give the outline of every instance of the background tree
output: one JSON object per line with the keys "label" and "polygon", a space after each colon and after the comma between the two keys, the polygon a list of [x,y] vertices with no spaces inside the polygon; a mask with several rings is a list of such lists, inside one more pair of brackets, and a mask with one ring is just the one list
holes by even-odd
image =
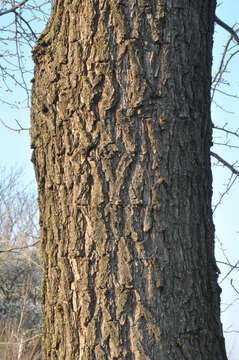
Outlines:
{"label": "background tree", "polygon": [[[51,0],[47,1],[25,0],[21,1],[9,0],[2,0],[0,7],[0,85],[1,91],[0,100],[1,108],[8,107],[20,110],[22,107],[25,111],[30,105],[30,95],[32,72],[32,63],[30,60],[31,54],[28,52],[28,48],[32,49],[34,45],[40,30],[42,29],[48,18],[51,4]],[[20,130],[25,128],[24,124],[21,118],[16,119],[17,122],[11,127],[11,120],[0,117],[0,121],[11,128],[16,127]]]}
{"label": "background tree", "polygon": [[[22,171],[18,170],[8,173],[2,168],[0,174],[0,284],[0,351],[2,360],[11,360],[20,359],[21,350],[26,341],[27,341],[37,334],[38,338],[41,330],[41,312],[40,289],[41,277],[40,256],[38,248],[36,245],[39,241],[37,218],[38,209],[35,194],[21,184],[18,178],[22,176]],[[30,359],[25,356],[25,360]]]}
{"label": "background tree", "polygon": [[214,257],[214,231],[211,215],[211,181],[210,162],[211,130],[210,112],[211,56],[215,1],[179,2],[173,5],[170,1],[132,2],[105,1],[101,2],[70,3],[62,0],[55,2],[50,19],[34,50],[35,72],[32,96],[32,145],[34,149],[33,159],[38,183],[43,264],[43,359],[71,359],[80,357],[84,359],[120,358],[131,359],[175,358],[226,359],[219,314],[219,289],[217,285],[217,269]]}

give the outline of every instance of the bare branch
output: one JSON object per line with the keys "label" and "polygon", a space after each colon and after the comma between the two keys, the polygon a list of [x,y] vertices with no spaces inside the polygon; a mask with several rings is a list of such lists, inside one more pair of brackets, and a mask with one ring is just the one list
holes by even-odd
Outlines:
{"label": "bare branch", "polygon": [[27,101],[29,107],[30,101],[30,97],[26,82],[24,75],[23,69],[22,58],[21,60],[20,49],[20,45],[19,40],[17,35],[18,33],[18,17],[16,12],[14,10],[15,18],[15,31],[16,35],[15,40],[15,44],[17,59],[19,69],[22,82],[22,85],[26,92],[27,96]]}
{"label": "bare branch", "polygon": [[227,146],[229,148],[234,149],[232,148],[237,149],[239,149],[239,146],[235,145],[231,145],[229,141],[228,139],[228,141],[224,143],[220,142],[215,142],[214,140],[213,144],[215,145],[222,146]]}
{"label": "bare branch", "polygon": [[[239,266],[235,265],[233,265],[227,262],[219,261],[217,259],[217,263],[220,264],[221,264],[231,267],[232,269],[236,269],[239,270]],[[237,263],[238,265],[238,262]]]}
{"label": "bare branch", "polygon": [[222,158],[217,154],[211,151],[210,154],[220,162],[226,167],[231,170],[231,172],[237,176],[239,175],[239,171],[237,170],[230,164]]}
{"label": "bare branch", "polygon": [[[233,270],[237,268],[239,263],[239,262],[238,260],[234,267],[231,268],[228,272],[219,283],[220,285],[233,271]],[[232,279],[231,281],[231,285],[233,286],[232,283]]]}
{"label": "bare branch", "polygon": [[10,248],[4,250],[0,250],[0,253],[4,253],[13,251],[20,250],[32,247],[36,245],[41,241],[39,240],[38,240],[33,243],[26,245],[18,246]]}
{"label": "bare branch", "polygon": [[[228,110],[222,106],[218,104],[214,99],[213,102],[217,108],[218,108],[224,112],[228,114],[232,115],[235,113],[233,112]],[[213,90],[214,93],[215,89],[215,87]]]}
{"label": "bare branch", "polygon": [[18,12],[14,11],[14,12],[16,15],[17,16],[24,22],[31,32],[34,38],[37,39],[37,37],[29,23],[29,22],[24,19]]}
{"label": "bare branch", "polygon": [[[239,96],[232,94],[226,92],[218,89],[215,87],[211,88],[216,91],[221,93],[222,94],[227,96],[230,97],[237,99],[239,99]],[[236,52],[239,53],[239,51]]]}
{"label": "bare branch", "polygon": [[239,295],[239,292],[235,287],[233,283],[233,279],[231,279],[230,283],[235,292]]}
{"label": "bare branch", "polygon": [[212,95],[211,99],[215,98],[214,97],[215,92],[222,79],[223,74],[225,73],[229,65],[229,64],[234,56],[237,55],[238,51],[238,50],[231,54],[230,55],[228,58],[226,58],[228,53],[229,53],[229,46],[233,38],[231,37],[230,37],[224,49],[220,64],[217,72],[214,77],[212,81],[212,90]]}
{"label": "bare branch", "polygon": [[[237,175],[236,175],[232,173],[231,174],[230,178],[226,187],[226,189],[221,195],[220,193],[220,197],[217,203],[213,208],[213,215],[220,204],[221,204],[223,199],[229,192],[237,179]],[[227,261],[229,262],[228,258]]]}
{"label": "bare branch", "polygon": [[239,38],[236,31],[231,27],[225,23],[221,20],[215,15],[215,22],[220,26],[230,33],[236,42],[239,44]]}
{"label": "bare branch", "polygon": [[0,16],[5,15],[12,12],[16,12],[14,11],[19,8],[27,2],[29,0],[24,0],[20,2],[20,3],[8,10],[7,10],[0,12]]}
{"label": "bare branch", "polygon": [[224,313],[225,312],[230,308],[237,302],[238,302],[239,298],[234,299],[231,303],[227,304],[223,304],[227,306],[222,310],[221,309],[221,313]]}
{"label": "bare branch", "polygon": [[222,242],[217,235],[216,238],[220,246],[220,250],[221,250],[223,255],[226,260],[226,263],[229,264],[230,262],[225,250],[223,247],[223,243]]}
{"label": "bare branch", "polygon": [[224,127],[213,126],[214,129],[218,130],[223,131],[228,134],[233,135],[237,137],[239,137],[239,132],[238,134],[239,129],[235,130],[237,131],[232,131],[225,128],[225,127],[227,124],[227,122],[224,126]]}
{"label": "bare branch", "polygon": [[19,132],[28,130],[29,132],[30,128],[23,128],[20,123],[16,120],[15,120],[17,124],[19,127],[19,129],[13,128],[7,125],[4,121],[0,119],[0,123],[8,129],[12,131],[18,132],[19,134]]}

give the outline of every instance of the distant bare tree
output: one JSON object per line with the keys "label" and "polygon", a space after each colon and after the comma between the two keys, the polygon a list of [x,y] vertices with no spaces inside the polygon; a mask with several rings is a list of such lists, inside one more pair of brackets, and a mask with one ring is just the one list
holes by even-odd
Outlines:
{"label": "distant bare tree", "polygon": [[[2,0],[0,7],[0,16],[1,20],[0,31],[0,87],[2,91],[0,98],[1,107],[8,106],[16,109],[25,108],[29,108],[30,104],[30,92],[31,84],[30,80],[32,77],[33,67],[31,59],[31,51],[39,34],[43,28],[49,15],[51,4],[51,0],[25,0],[21,1],[9,0]],[[0,118],[1,122],[10,127],[9,120]],[[18,122],[19,130],[23,129],[20,120]],[[16,98],[16,93],[18,94]]]}
{"label": "distant bare tree", "polygon": [[38,222],[37,216],[38,210],[35,192],[29,190],[29,186],[27,187],[21,184],[20,179],[22,175],[22,171],[18,170],[8,173],[2,168],[0,171],[0,346],[1,360],[15,360],[24,347],[25,342],[32,344],[32,337],[39,337],[41,318],[40,289],[41,277],[40,255],[38,247],[36,246],[39,241]]}

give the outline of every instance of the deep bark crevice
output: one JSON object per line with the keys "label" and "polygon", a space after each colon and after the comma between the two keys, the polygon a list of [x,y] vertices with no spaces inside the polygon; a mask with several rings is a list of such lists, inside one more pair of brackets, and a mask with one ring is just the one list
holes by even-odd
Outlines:
{"label": "deep bark crevice", "polygon": [[143,359],[173,360],[177,359],[226,360],[224,341],[221,331],[219,291],[214,253],[214,228],[212,223],[210,154],[211,136],[210,99],[211,54],[215,1],[148,1],[87,0],[83,2],[62,0],[56,1],[46,29],[40,37],[34,50],[35,76],[32,93],[32,135],[33,159],[38,183],[43,264],[43,359]]}

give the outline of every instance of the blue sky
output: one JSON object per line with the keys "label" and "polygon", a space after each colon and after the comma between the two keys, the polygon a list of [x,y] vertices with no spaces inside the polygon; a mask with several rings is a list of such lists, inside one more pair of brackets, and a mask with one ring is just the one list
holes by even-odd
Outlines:
{"label": "blue sky", "polygon": [[[232,264],[239,260],[239,237],[238,206],[239,202],[238,181],[237,179],[229,194],[225,196],[222,203],[215,212],[214,217],[216,228],[216,234],[222,243],[222,247]],[[30,161],[31,156],[29,131],[17,132],[11,131],[0,124],[0,162],[1,166],[10,167],[24,167],[24,181],[27,183],[34,181],[34,173],[32,165]],[[239,331],[239,327],[238,323],[239,315],[239,296],[232,288],[229,281],[233,279],[234,284],[239,290],[239,275],[238,271],[230,275],[220,284],[223,288],[222,299],[222,310],[226,309],[229,304],[235,300],[234,304],[222,313],[222,317],[224,325],[224,329],[228,331],[235,330]],[[24,106],[20,109],[12,108],[0,103],[0,119],[12,127],[17,127],[15,119],[19,121],[23,127],[29,128],[29,110],[24,102],[26,97],[24,91],[16,88],[13,92],[5,92],[1,82],[0,93],[0,98],[4,98],[13,102],[23,101]],[[223,111],[216,105],[212,104],[212,118],[214,123],[223,126],[227,122],[229,128],[235,131],[239,126],[239,122],[238,99],[217,93],[215,101],[227,111]],[[232,26],[237,22],[239,23],[239,1],[233,0],[228,0],[218,7],[217,12],[217,16],[227,23]],[[218,166],[213,166],[214,181],[213,185],[214,193],[213,204],[216,204],[221,194],[225,191],[227,182],[230,175],[230,171]],[[239,54],[231,61],[230,71],[226,74],[225,79],[230,85],[226,85],[220,89],[239,95],[239,74],[238,70]],[[227,32],[218,26],[215,27],[214,55],[214,73],[219,63],[226,42],[229,36]],[[227,347],[230,360],[238,360],[239,356],[239,334],[229,332],[226,336]],[[233,163],[238,160],[238,148],[231,149],[220,146],[213,147],[213,151],[217,152],[229,162]],[[221,132],[214,132],[214,142],[223,142],[227,141]],[[225,258],[216,239],[217,244],[216,251],[218,260],[225,261]],[[220,279],[221,281],[230,269],[226,266],[221,266],[222,273]],[[26,49],[26,55],[27,61],[30,61],[31,55]],[[239,146],[239,142],[232,140],[231,144]],[[0,27],[6,20],[0,17]],[[0,44],[0,55],[3,50]],[[33,76],[29,74],[29,79]]]}

